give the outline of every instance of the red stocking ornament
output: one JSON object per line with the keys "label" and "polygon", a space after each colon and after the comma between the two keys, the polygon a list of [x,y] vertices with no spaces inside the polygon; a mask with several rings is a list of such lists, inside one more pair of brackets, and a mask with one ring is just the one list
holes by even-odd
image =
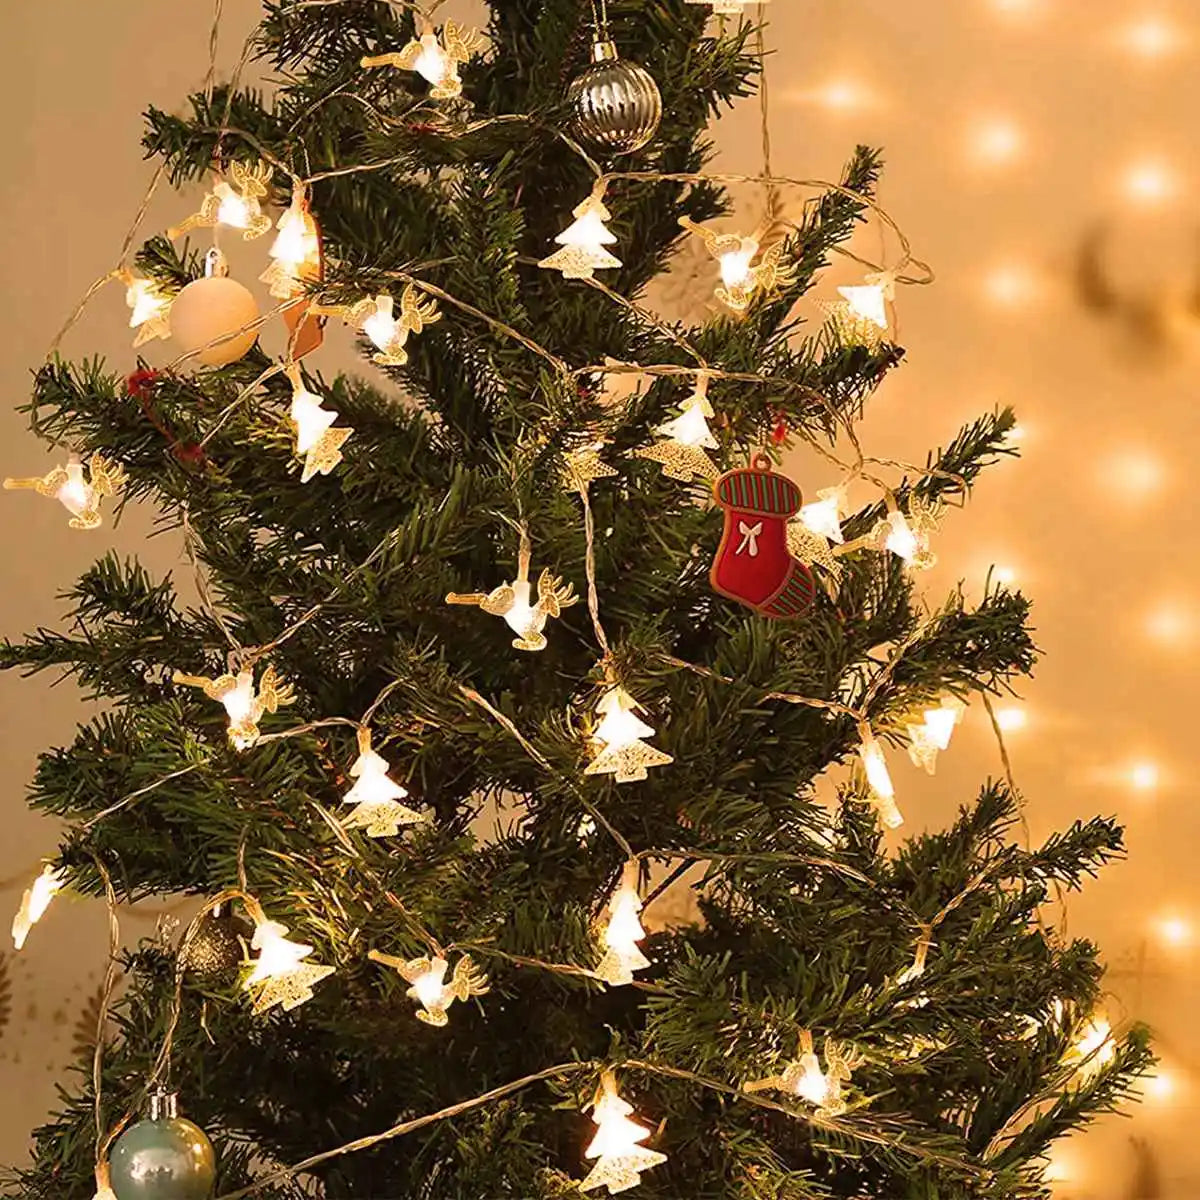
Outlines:
{"label": "red stocking ornament", "polygon": [[710,580],[715,591],[748,606],[767,618],[784,619],[799,616],[811,605],[815,591],[814,577],[807,566],[790,556],[787,544],[787,522],[802,506],[802,492],[792,480],[770,469],[770,459],[758,454],[749,467],[732,470],[719,477],[714,486],[714,499],[725,512],[724,533],[710,572]]}

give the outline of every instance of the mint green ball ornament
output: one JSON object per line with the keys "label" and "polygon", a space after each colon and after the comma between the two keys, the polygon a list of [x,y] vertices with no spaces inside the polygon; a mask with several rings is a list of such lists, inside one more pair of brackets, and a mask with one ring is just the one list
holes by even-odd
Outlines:
{"label": "mint green ball ornament", "polygon": [[176,1096],[168,1091],[151,1094],[148,1117],[129,1127],[116,1141],[110,1155],[111,1186],[118,1200],[206,1200],[211,1195],[215,1179],[215,1155],[208,1137],[196,1124],[178,1115]]}

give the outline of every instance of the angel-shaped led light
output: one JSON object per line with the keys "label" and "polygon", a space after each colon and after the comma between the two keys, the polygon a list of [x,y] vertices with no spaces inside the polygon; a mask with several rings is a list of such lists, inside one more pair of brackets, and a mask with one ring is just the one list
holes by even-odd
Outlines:
{"label": "angel-shaped led light", "polygon": [[549,617],[559,618],[562,610],[579,602],[573,586],[543,570],[538,579],[536,602],[532,602],[532,588],[530,579],[531,547],[527,533],[522,531],[517,575],[513,583],[505,583],[488,593],[447,593],[446,603],[454,605],[477,606],[487,613],[502,617],[517,637],[511,642],[514,648],[527,651],[541,651],[547,644],[544,630]]}
{"label": "angel-shaped led light", "polygon": [[436,1027],[445,1027],[448,1023],[447,1010],[454,1001],[485,994],[490,990],[487,977],[466,954],[457,962],[450,982],[445,981],[449,963],[442,955],[405,960],[371,950],[367,956],[372,960],[393,968],[411,985],[406,994],[422,1006],[416,1014],[420,1021]]}
{"label": "angel-shaped led light", "polygon": [[15,949],[21,950],[32,927],[45,913],[53,899],[65,885],[65,875],[47,863],[28,889],[24,891],[20,905],[11,925],[11,933]]}
{"label": "angel-shaped led light", "polygon": [[873,802],[884,825],[888,828],[895,828],[903,823],[903,817],[895,801],[895,793],[882,748],[869,729],[863,726],[860,731],[859,755]]}
{"label": "angel-shaped led light", "polygon": [[360,728],[358,735],[359,755],[348,774],[356,781],[343,797],[343,802],[357,806],[342,822],[346,828],[361,828],[371,837],[395,836],[401,827],[422,822],[426,817],[400,802],[410,793],[388,776],[388,762],[372,750],[370,731]]}
{"label": "angel-shaped led light", "polygon": [[598,751],[585,770],[586,775],[613,774],[617,783],[646,780],[648,768],[672,763],[673,758],[642,740],[654,735],[655,730],[637,717],[636,710],[641,707],[623,687],[613,686],[603,693],[595,707],[602,719],[591,735]]}
{"label": "angel-shaped led light", "polygon": [[680,415],[658,426],[656,430],[663,440],[635,451],[635,455],[661,463],[663,474],[670,478],[686,482],[694,479],[715,479],[718,472],[704,448],[715,449],[718,445],[708,424],[708,418],[714,417],[714,411],[707,397],[710,375],[702,371],[697,374],[695,390],[679,407]]}
{"label": "angel-shaped led light", "polygon": [[831,542],[842,544],[844,540],[841,528],[841,515],[846,501],[846,488],[841,485],[831,488],[823,489],[817,492],[817,500],[802,507],[798,514],[800,522],[812,532],[826,538]]}
{"label": "angel-shaped led light", "polygon": [[921,723],[907,723],[906,728],[910,739],[909,754],[915,766],[924,768],[929,774],[934,774],[937,753],[948,748],[954,728],[965,711],[965,704],[956,697],[947,696],[937,706],[923,710]]}
{"label": "angel-shaped led light", "polygon": [[651,1135],[651,1130],[629,1119],[634,1110],[617,1092],[615,1077],[611,1071],[605,1071],[592,1105],[593,1118],[598,1129],[584,1154],[588,1158],[597,1160],[593,1168],[579,1186],[584,1192],[606,1186],[610,1196],[639,1185],[642,1172],[666,1161],[666,1156],[640,1145]]}
{"label": "angel-shaped led light", "polygon": [[267,920],[260,909],[250,947],[259,953],[244,984],[253,997],[253,1010],[257,1015],[278,1004],[286,1011],[295,1008],[312,997],[314,985],[334,972],[333,967],[303,962],[313,951],[313,946],[292,942],[286,938],[287,927],[277,922]]}
{"label": "angel-shaped led light", "polygon": [[133,346],[137,348],[149,341],[159,338],[164,339],[170,337],[169,313],[173,297],[161,291],[155,280],[135,276],[130,272],[125,272],[121,277],[126,284],[126,302],[131,311],[129,327],[137,330]]}
{"label": "angel-shaped led light", "polygon": [[322,398],[304,387],[298,366],[294,364],[288,368],[288,375],[294,388],[289,416],[296,433],[295,450],[296,456],[303,459],[301,482],[308,482],[315,474],[328,475],[343,459],[341,448],[353,431],[348,428],[332,428],[339,414],[322,406]]}
{"label": "angel-shaped led light", "polygon": [[262,212],[261,201],[267,196],[272,169],[268,163],[249,165],[234,161],[229,168],[230,179],[219,179],[205,196],[199,210],[185,219],[181,224],[168,230],[168,237],[173,240],[197,227],[210,227],[221,225],[241,230],[245,240],[252,240],[268,232],[272,226],[271,218]]}
{"label": "angel-shaped led light", "polygon": [[389,67],[415,71],[433,86],[429,95],[435,99],[448,99],[462,95],[462,85],[458,69],[460,64],[466,62],[484,46],[484,40],[477,31],[465,29],[448,20],[444,26],[440,42],[436,30],[427,25],[419,39],[412,40],[399,51],[360,59],[362,68]]}
{"label": "angel-shaped led light", "polygon": [[114,495],[123,484],[126,476],[123,468],[108,461],[101,454],[94,454],[89,461],[86,476],[82,460],[73,454],[65,466],[57,467],[43,477],[17,479],[5,478],[2,486],[8,490],[28,489],[58,500],[72,515],[69,526],[76,529],[94,529],[102,524],[99,505],[101,497]]}
{"label": "angel-shaped led light", "polygon": [[603,933],[604,955],[596,969],[596,975],[612,986],[626,985],[633,981],[633,973],[651,965],[637,945],[647,936],[638,916],[643,906],[638,893],[639,868],[636,861],[630,861],[624,868],[620,882],[608,903],[608,919]]}
{"label": "angel-shaped led light", "polygon": [[895,278],[890,272],[882,272],[868,276],[866,285],[839,287],[838,291],[846,303],[853,318],[871,323],[881,331],[887,331],[889,323],[887,304],[895,297]]}
{"label": "angel-shaped led light", "polygon": [[319,233],[314,219],[309,211],[306,192],[303,187],[296,186],[289,207],[283,212],[276,224],[277,234],[268,252],[273,262],[258,278],[269,286],[270,294],[277,299],[289,299],[302,291],[304,280],[318,278],[321,270],[321,253]]}
{"label": "angel-shaped led light", "polygon": [[601,193],[594,191],[588,198],[572,211],[576,221],[554,239],[562,248],[538,263],[541,268],[559,270],[566,279],[592,279],[596,270],[619,267],[623,263],[604,248],[615,243],[617,239],[604,223],[611,219],[611,214],[604,204]]}
{"label": "angel-shaped led light", "polygon": [[173,682],[202,689],[206,696],[223,704],[229,719],[228,733],[230,740],[237,749],[245,749],[254,745],[260,737],[259,723],[265,713],[272,713],[294,701],[294,693],[291,687],[281,682],[273,666],[264,672],[257,690],[254,683],[253,671],[246,667],[236,674],[228,673],[215,679],[174,672]]}

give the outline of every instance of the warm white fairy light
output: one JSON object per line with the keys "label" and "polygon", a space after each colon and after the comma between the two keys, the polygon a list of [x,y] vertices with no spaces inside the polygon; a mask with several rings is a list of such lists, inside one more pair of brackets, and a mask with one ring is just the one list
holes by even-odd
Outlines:
{"label": "warm white fairy light", "polygon": [[905,514],[897,510],[890,513],[886,519],[889,527],[884,544],[885,549],[895,554],[907,564],[912,565],[917,559],[921,547],[919,538],[909,524]]}
{"label": "warm white fairy light", "polygon": [[432,85],[429,97],[435,99],[452,99],[462,95],[462,84],[458,68],[483,47],[484,41],[477,31],[469,31],[449,20],[443,28],[441,38],[432,26],[426,25],[420,37],[409,42],[400,51],[362,58],[359,64],[365,68],[389,67],[416,72]]}
{"label": "warm white fairy light", "polygon": [[219,179],[202,201],[201,208],[167,233],[172,240],[196,228],[222,225],[242,231],[244,240],[256,238],[269,231],[272,226],[271,218],[262,212],[261,203],[268,193],[272,170],[269,164],[261,163],[251,165],[235,161],[229,166],[229,179]]}
{"label": "warm white fairy light", "polygon": [[445,980],[450,962],[439,954],[406,960],[371,950],[367,955],[371,960],[393,968],[411,985],[405,994],[420,1005],[416,1015],[423,1023],[436,1027],[445,1027],[449,1020],[447,1010],[456,1001],[466,1001],[469,997],[487,994],[490,988],[487,978],[468,955],[461,956],[450,980]]}
{"label": "warm white fairy light", "polygon": [[422,822],[426,817],[401,802],[410,793],[388,776],[389,763],[372,749],[370,731],[360,728],[358,735],[359,755],[348,772],[355,782],[343,798],[343,803],[357,806],[341,821],[344,827],[350,829],[361,828],[369,836],[378,838],[397,835],[401,827]]}
{"label": "warm white fairy light", "polygon": [[1159,917],[1153,925],[1158,938],[1167,946],[1176,949],[1181,949],[1191,944],[1194,936],[1194,931],[1192,923],[1181,916],[1174,914],[1168,914]]}
{"label": "warm white fairy light", "polygon": [[15,949],[21,950],[33,925],[44,915],[53,899],[65,885],[65,874],[47,863],[28,889],[24,891],[18,910],[12,921],[11,934]]}
{"label": "warm white fairy light", "polygon": [[1196,632],[1196,617],[1185,605],[1170,601],[1163,601],[1149,611],[1144,618],[1144,630],[1148,637],[1167,646],[1177,647],[1193,640]]}
{"label": "warm white fairy light", "polygon": [[617,783],[646,780],[648,768],[672,763],[674,758],[641,740],[655,735],[655,730],[637,717],[636,710],[641,707],[623,687],[611,686],[601,695],[595,710],[602,718],[590,735],[597,751],[585,770],[586,775],[613,774]]}
{"label": "warm white fairy light", "polygon": [[285,937],[289,929],[280,923],[268,920],[259,909],[250,948],[259,953],[244,984],[253,997],[253,1010],[257,1015],[278,1004],[286,1011],[294,1008],[313,997],[313,986],[332,973],[335,968],[302,961],[314,951],[312,946],[291,941]]}
{"label": "warm white fairy light", "polygon": [[829,1117],[839,1116],[846,1111],[845,1086],[850,1082],[852,1071],[863,1062],[862,1057],[854,1048],[827,1038],[824,1047],[826,1064],[824,1071],[815,1052],[812,1033],[803,1029],[800,1034],[799,1058],[787,1064],[781,1073],[743,1085],[743,1090],[751,1093],[764,1090],[776,1090],[800,1097],[815,1107],[819,1115]]}
{"label": "warm white fairy light", "polygon": [[347,308],[324,309],[325,312],[333,312],[354,324],[360,324],[363,332],[377,348],[372,360],[381,366],[404,366],[408,360],[406,345],[409,334],[420,334],[426,327],[440,321],[441,315],[434,300],[422,294],[410,283],[401,294],[399,318],[394,315],[395,301],[390,295],[380,294]]}
{"label": "warm white fairy light", "polygon": [[333,428],[334,422],[338,420],[338,413],[323,407],[322,398],[304,387],[298,366],[291,364],[286,371],[294,389],[289,414],[295,433],[295,455],[303,460],[301,482],[306,483],[316,475],[329,475],[343,459],[341,448],[352,433],[351,428]]}
{"label": "warm white fairy light", "polygon": [[133,345],[135,349],[156,338],[167,339],[170,335],[169,315],[172,299],[170,295],[162,291],[158,284],[152,279],[133,276],[131,272],[126,272],[122,277],[126,283],[126,302],[131,311],[129,327],[138,330]]}
{"label": "warm white fairy light", "polygon": [[629,1119],[635,1109],[619,1097],[613,1072],[605,1071],[592,1104],[592,1114],[597,1130],[584,1156],[598,1161],[579,1186],[583,1192],[606,1187],[610,1196],[640,1185],[642,1172],[667,1161],[666,1156],[641,1145],[651,1134],[651,1130]]}
{"label": "warm white fairy light", "polygon": [[715,414],[707,395],[710,377],[707,372],[698,372],[694,390],[679,406],[679,415],[658,426],[655,431],[662,440],[634,452],[636,456],[660,462],[664,476],[686,482],[696,479],[715,479],[718,472],[705,450],[718,448],[718,444],[707,423]]}
{"label": "warm white fairy light", "polygon": [[611,219],[611,214],[604,204],[601,193],[594,191],[590,196],[572,211],[576,221],[554,239],[562,248],[539,262],[541,268],[559,270],[565,279],[592,279],[596,270],[614,268],[623,264],[604,247],[617,243],[617,237],[607,229],[605,222]]}
{"label": "warm white fairy light", "polygon": [[1149,792],[1155,790],[1160,784],[1160,772],[1157,765],[1151,762],[1144,761],[1133,764],[1129,770],[1128,779],[1131,786],[1136,790],[1142,792]]}
{"label": "warm white fairy light", "polygon": [[802,507],[798,515],[800,522],[812,532],[826,538],[831,542],[842,543],[841,517],[846,501],[846,489],[843,485],[817,491],[817,500]]}
{"label": "warm white fairy light", "polygon": [[1179,189],[1178,179],[1171,166],[1159,158],[1147,158],[1130,164],[1123,175],[1123,191],[1129,200],[1143,206],[1158,206],[1171,199]]}
{"label": "warm white fairy light", "polygon": [[925,769],[930,774],[934,774],[937,753],[948,748],[954,728],[961,719],[966,706],[958,697],[948,696],[943,699],[938,706],[923,709],[921,722],[908,722],[905,727],[910,739],[909,754],[914,764]]}
{"label": "warm white fairy light", "polygon": [[885,828],[898,828],[903,822],[903,817],[895,801],[895,791],[882,748],[867,726],[861,726],[858,751],[872,801]]}
{"label": "warm white fairy light", "polygon": [[1066,1061],[1077,1066],[1080,1076],[1086,1080],[1096,1075],[1115,1059],[1117,1048],[1110,1022],[1101,1014],[1093,1014],[1077,1029],[1075,1039],[1066,1055]]}
{"label": "warm white fairy light", "polygon": [[1028,723],[1028,714],[1024,708],[1010,705],[996,708],[994,712],[996,723],[1002,732],[1007,733],[1018,732],[1026,727]]}
{"label": "warm white fairy light", "polygon": [[887,304],[895,298],[895,276],[889,272],[880,272],[868,276],[865,285],[838,287],[838,291],[855,319],[869,322],[882,331],[887,331],[889,324]]}
{"label": "warm white fairy light", "polygon": [[992,568],[991,574],[994,581],[1006,587],[1010,587],[1017,582],[1018,572],[1014,566],[1006,564],[999,564]]}
{"label": "warm white fairy light", "polygon": [[1036,299],[1038,291],[1038,280],[1032,269],[1021,262],[998,263],[982,275],[982,285],[984,296],[996,307],[1015,310],[1025,307]]}
{"label": "warm white fairy light", "polygon": [[276,224],[277,234],[268,252],[273,262],[259,278],[269,286],[271,295],[278,299],[289,299],[302,291],[305,279],[317,278],[320,272],[321,257],[320,240],[315,221],[308,210],[307,197],[304,188],[296,187],[291,202]]}
{"label": "warm white fairy light", "polygon": [[56,499],[73,515],[68,523],[71,528],[89,530],[101,526],[100,501],[102,497],[114,495],[124,483],[126,476],[123,468],[106,460],[101,454],[93,454],[88,463],[86,474],[82,460],[76,455],[71,456],[65,466],[58,466],[44,476],[28,478],[5,478],[2,486],[7,490],[35,490],[40,495]]}
{"label": "warm white fairy light", "polygon": [[609,901],[607,908],[608,916],[602,937],[605,953],[596,968],[596,975],[611,986],[627,985],[633,981],[634,972],[649,967],[650,963],[637,945],[647,936],[638,916],[643,907],[638,891],[639,868],[636,861],[630,861],[624,868],[619,884]]}
{"label": "warm white fairy light", "polygon": [[770,292],[795,280],[794,270],[781,262],[786,243],[778,241],[760,253],[759,236],[746,236],[735,233],[718,233],[684,216],[678,220],[681,227],[702,238],[710,255],[717,260],[722,283],[715,291],[716,298],[736,314],[745,313],[756,294]]}
{"label": "warm white fairy light", "polygon": [[1159,14],[1148,14],[1134,20],[1119,31],[1118,39],[1125,48],[1135,55],[1147,61],[1159,60],[1178,50],[1183,40],[1181,33],[1167,18]]}
{"label": "warm white fairy light", "polygon": [[260,737],[259,723],[265,713],[272,713],[294,701],[294,693],[290,686],[282,683],[273,666],[267,668],[256,689],[252,668],[244,668],[236,674],[228,673],[214,679],[175,672],[172,677],[174,682],[203,690],[206,696],[223,704],[229,719],[228,737],[237,749],[251,748]]}

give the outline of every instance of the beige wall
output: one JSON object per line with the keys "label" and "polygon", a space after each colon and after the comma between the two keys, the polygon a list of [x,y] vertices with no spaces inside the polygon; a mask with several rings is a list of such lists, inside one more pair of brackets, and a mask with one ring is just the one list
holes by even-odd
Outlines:
{"label": "beige wall", "polygon": [[[881,198],[940,277],[933,288],[902,292],[897,311],[910,362],[880,391],[864,433],[872,453],[916,459],[973,414],[998,402],[1019,406],[1026,458],[986,478],[968,514],[952,514],[938,543],[943,561],[928,580],[933,595],[962,578],[976,595],[988,562],[1009,565],[1036,598],[1037,639],[1049,654],[1020,708],[1028,723],[1009,740],[1034,836],[1098,810],[1128,821],[1131,858],[1071,905],[1071,931],[1099,937],[1114,962],[1112,1020],[1138,1014],[1158,1026],[1168,1075],[1132,1122],[1111,1122],[1062,1154],[1062,1195],[1085,1199],[1192,1197],[1200,1180],[1200,1155],[1189,1135],[1200,1087],[1193,1022],[1198,964],[1192,947],[1163,941],[1162,919],[1200,935],[1200,888],[1191,869],[1197,830],[1190,703],[1200,639],[1200,572],[1187,487],[1200,436],[1193,413],[1200,319],[1186,311],[1200,256],[1200,223],[1193,218],[1200,171],[1193,121],[1200,90],[1200,16],[1193,6],[1136,0],[842,0],[836,5],[774,0],[771,69],[775,170],[831,178],[855,139],[885,145],[890,163]],[[204,77],[208,5],[47,0],[6,12],[10,51],[0,83],[8,133],[0,218],[0,272],[6,335],[0,348],[0,392],[15,405],[62,317],[94,277],[109,267],[150,175],[138,152],[139,112],[149,100],[170,108]],[[79,1011],[95,988],[103,952],[103,917],[92,905],[59,903],[9,968],[11,1014],[0,1044],[0,1162],[22,1155],[26,1130],[47,1108]],[[0,634],[56,620],[55,593],[108,545],[139,554],[157,571],[177,566],[173,544],[145,541],[150,525],[142,513],[92,535],[69,531],[58,506],[27,495],[0,498],[4,587]],[[0,855],[4,913],[16,906],[25,869],[55,842],[52,824],[27,814],[19,799],[40,747],[66,739],[84,710],[71,688],[0,676],[0,768],[11,815]],[[893,774],[912,824],[943,823],[998,760],[977,705],[932,781],[896,761]],[[1123,315],[1103,319],[1083,310],[1073,282],[1084,243],[1099,225],[1106,230],[1105,255]],[[132,362],[119,290],[98,299],[65,349]],[[758,110],[750,103],[721,124],[724,169],[759,169]],[[50,462],[13,412],[0,411],[0,473],[33,474]],[[250,0],[227,0],[222,61],[231,62],[256,9]],[[1149,25],[1131,42],[1126,26],[1157,13],[1180,30],[1172,51],[1154,59],[1139,51],[1163,41]],[[189,208],[165,193],[155,202],[147,228],[163,227]],[[801,461],[795,468],[807,492],[834,480]],[[1157,768],[1157,784],[1138,789],[1130,773],[1139,762]],[[130,938],[151,932],[153,920],[126,918]],[[750,189],[742,197],[747,228],[758,214]],[[867,235],[856,248],[875,256],[879,237]],[[854,279],[842,263],[835,282]]]}

